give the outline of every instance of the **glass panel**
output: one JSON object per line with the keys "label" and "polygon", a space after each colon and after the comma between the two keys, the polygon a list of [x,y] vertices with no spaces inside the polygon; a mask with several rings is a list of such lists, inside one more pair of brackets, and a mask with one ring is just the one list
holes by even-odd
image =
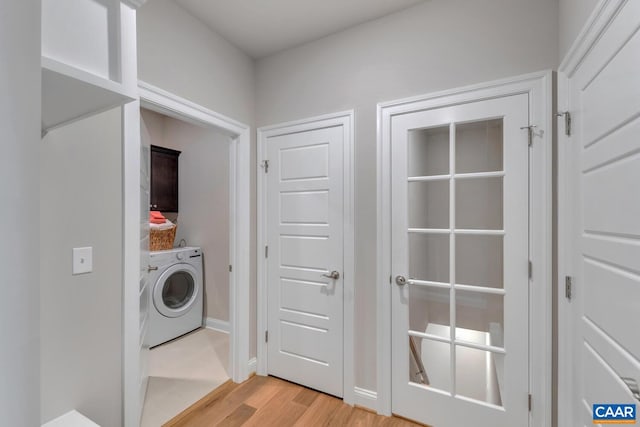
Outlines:
{"label": "glass panel", "polygon": [[456,346],[456,392],[460,395],[496,405],[502,406],[501,394],[504,372],[503,355],[495,354],[487,351],[469,348],[460,346]]}
{"label": "glass panel", "polygon": [[483,345],[492,345],[498,347],[503,347],[504,298],[502,295],[487,294],[475,292],[456,290],[455,296],[456,306],[456,339],[472,342]]}
{"label": "glass panel", "polygon": [[[409,355],[409,369],[410,381],[419,384],[424,384],[437,389],[445,391],[451,391],[451,374],[450,344],[433,340],[414,337],[409,337],[409,344],[410,348]],[[412,345],[411,341],[413,341],[413,350]],[[423,373],[420,371],[424,369]]]}
{"label": "glass panel", "polygon": [[413,331],[440,336],[449,339],[450,335],[450,289],[438,288],[428,286],[416,285],[409,285],[409,327]]}
{"label": "glass panel", "polygon": [[456,173],[467,173],[476,172],[499,171],[503,170],[503,122],[501,118],[456,125]]}
{"label": "glass panel", "polygon": [[442,181],[408,182],[409,228],[449,228],[449,180]]}
{"label": "glass panel", "polygon": [[497,230],[503,229],[503,177],[493,177],[491,178],[485,178],[463,179],[456,180],[456,190],[455,194],[456,202],[456,228],[461,229],[474,229]]}
{"label": "glass panel", "polygon": [[194,281],[191,275],[186,272],[181,271],[172,274],[165,282],[162,292],[162,298],[165,305],[171,309],[179,309],[189,302],[194,292]]}
{"label": "glass panel", "polygon": [[421,280],[449,283],[449,234],[440,235],[417,233],[409,233],[408,237],[409,243],[409,277]]}
{"label": "glass panel", "polygon": [[503,288],[503,236],[463,235],[457,233],[455,246],[456,258],[456,283],[497,288]]}
{"label": "glass panel", "polygon": [[409,131],[408,140],[408,177],[423,176],[441,175],[449,173],[449,125],[428,129],[418,129]]}

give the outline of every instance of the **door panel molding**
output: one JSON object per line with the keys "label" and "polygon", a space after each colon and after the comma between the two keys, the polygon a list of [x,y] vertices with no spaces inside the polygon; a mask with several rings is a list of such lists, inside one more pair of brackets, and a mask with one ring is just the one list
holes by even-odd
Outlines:
{"label": "door panel molding", "polygon": [[388,415],[392,414],[391,397],[392,384],[391,327],[391,168],[391,119],[396,115],[433,109],[525,93],[529,95],[529,125],[535,125],[530,155],[530,207],[529,254],[532,265],[532,274],[529,283],[530,300],[529,315],[530,332],[529,353],[530,364],[529,381],[533,403],[529,418],[530,425],[551,425],[552,379],[552,154],[553,150],[552,103],[553,75],[551,71],[544,71],[506,79],[425,95],[378,104],[377,154],[378,204],[377,233],[377,394],[378,413]]}
{"label": "door panel molding", "polygon": [[268,231],[266,222],[267,216],[267,182],[263,161],[267,152],[266,141],[271,137],[338,126],[343,128],[343,199],[344,221],[343,239],[344,255],[343,278],[344,294],[343,329],[343,401],[348,404],[354,404],[355,399],[354,358],[354,236],[354,148],[354,110],[349,110],[258,128],[257,133],[257,277],[257,375],[267,375],[268,370],[267,345],[264,339],[268,324],[267,299],[267,265],[265,257],[265,249]]}

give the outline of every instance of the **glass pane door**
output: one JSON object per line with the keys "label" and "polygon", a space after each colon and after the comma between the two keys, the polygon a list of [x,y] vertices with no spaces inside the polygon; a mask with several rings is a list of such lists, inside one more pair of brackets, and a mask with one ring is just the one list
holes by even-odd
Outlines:
{"label": "glass pane door", "polygon": [[513,403],[515,393],[528,388],[527,257],[528,237],[528,152],[526,136],[519,128],[527,123],[527,100],[525,95],[408,115],[396,121],[392,136],[398,141],[392,150],[392,266],[395,275],[406,277],[397,281],[392,301],[394,346],[393,400],[394,412],[438,427],[478,421],[477,425],[508,425],[507,419],[518,424],[527,419],[522,405]]}

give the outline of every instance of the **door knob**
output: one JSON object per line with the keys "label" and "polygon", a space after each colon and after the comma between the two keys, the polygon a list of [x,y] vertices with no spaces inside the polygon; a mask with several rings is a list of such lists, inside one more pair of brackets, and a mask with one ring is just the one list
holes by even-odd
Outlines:
{"label": "door knob", "polygon": [[328,274],[324,274],[321,276],[326,277],[335,280],[336,280],[340,278],[340,274],[339,272],[335,270]]}
{"label": "door knob", "polygon": [[403,286],[407,284],[412,284],[412,278],[407,279],[403,276],[402,275],[398,275],[395,279],[396,284],[400,286]]}
{"label": "door knob", "polygon": [[640,401],[640,387],[636,381],[635,379],[628,377],[621,377],[622,380],[629,389],[634,398]]}

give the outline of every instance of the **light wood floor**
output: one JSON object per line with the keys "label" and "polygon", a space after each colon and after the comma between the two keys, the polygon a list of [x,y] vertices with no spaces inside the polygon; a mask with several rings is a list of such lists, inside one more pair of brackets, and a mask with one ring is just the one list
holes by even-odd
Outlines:
{"label": "light wood floor", "polygon": [[294,426],[298,427],[319,426],[365,426],[388,427],[409,427],[421,425],[396,417],[384,417],[343,403],[340,399],[294,384],[272,377],[254,376],[240,385],[228,381],[164,425],[166,427],[205,427],[222,426],[226,427],[241,426],[245,427],[256,426],[265,427],[274,426],[281,427]]}

